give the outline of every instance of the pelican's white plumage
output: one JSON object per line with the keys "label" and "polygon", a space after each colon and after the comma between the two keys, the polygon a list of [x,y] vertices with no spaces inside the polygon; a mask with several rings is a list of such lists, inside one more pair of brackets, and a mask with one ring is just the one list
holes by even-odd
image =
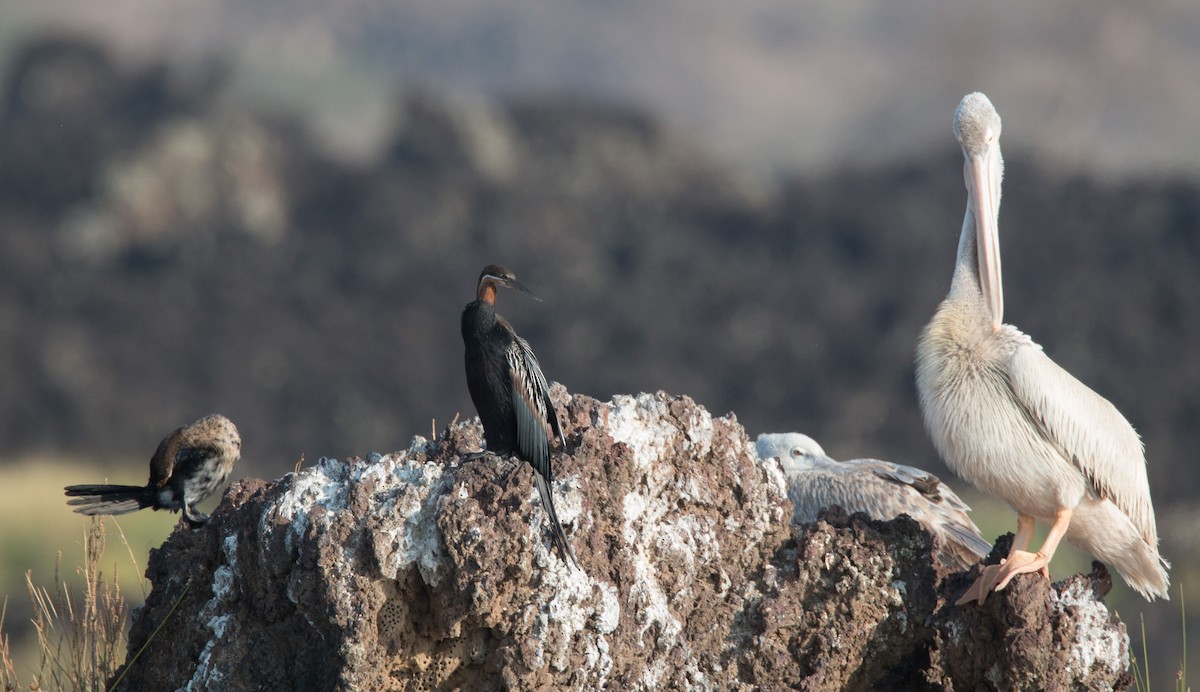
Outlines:
{"label": "pelican's white plumage", "polygon": [[966,569],[987,554],[991,547],[968,516],[969,507],[949,488],[934,475],[917,468],[875,459],[834,460],[810,437],[797,433],[760,434],[756,440],[759,459],[777,457],[788,480],[788,494],[794,506],[793,521],[798,524],[815,521],[821,509],[835,505],[841,506],[849,512],[863,512],[878,520],[891,520],[905,513],[922,525],[938,541],[942,564],[955,569]]}
{"label": "pelican's white plumage", "polygon": [[[949,467],[977,487],[1008,502],[1018,513],[1018,529],[1012,550],[1002,566],[990,567],[960,602],[983,598],[993,589],[1001,589],[1017,574],[1037,571],[1048,577],[1047,564],[1062,537],[1116,568],[1130,586],[1148,598],[1167,597],[1167,562],[1159,556],[1143,448],[1137,433],[1116,408],[1053,362],[1032,339],[1004,322],[998,227],[1002,159],[999,146],[1000,118],[986,96],[976,93],[965,96],[956,111],[954,129],[963,151],[968,202],[950,292],[920,337],[916,355],[917,389],[926,426],[937,449]],[[1035,518],[1051,523],[1051,531],[1038,554],[1027,552]]]}

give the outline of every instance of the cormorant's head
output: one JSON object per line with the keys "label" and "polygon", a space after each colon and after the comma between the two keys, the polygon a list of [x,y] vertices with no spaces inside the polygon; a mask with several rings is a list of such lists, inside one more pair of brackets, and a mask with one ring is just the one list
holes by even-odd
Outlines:
{"label": "cormorant's head", "polygon": [[536,300],[541,300],[516,279],[515,275],[511,270],[499,265],[489,265],[482,270],[477,287],[477,299],[490,304],[495,304],[496,286],[502,286],[509,287],[527,295]]}

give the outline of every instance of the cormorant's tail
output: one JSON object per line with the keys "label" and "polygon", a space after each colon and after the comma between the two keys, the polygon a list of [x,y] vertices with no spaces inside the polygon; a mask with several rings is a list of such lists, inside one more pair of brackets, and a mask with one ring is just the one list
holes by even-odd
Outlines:
{"label": "cormorant's tail", "polygon": [[129,513],[153,505],[154,497],[153,491],[143,486],[111,485],[74,485],[65,487],[65,494],[76,499],[69,500],[67,504],[75,507],[75,512],[87,515],[119,515]]}
{"label": "cormorant's tail", "polygon": [[578,562],[573,550],[569,543],[555,511],[549,484],[545,477],[535,471],[534,476],[542,504],[549,517],[554,541],[566,560],[572,564],[575,568],[579,568]]}

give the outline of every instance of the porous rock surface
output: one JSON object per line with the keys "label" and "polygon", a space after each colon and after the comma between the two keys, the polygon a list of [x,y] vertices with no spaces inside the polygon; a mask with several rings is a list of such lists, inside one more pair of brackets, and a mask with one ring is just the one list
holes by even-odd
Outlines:
{"label": "porous rock surface", "polygon": [[930,537],[908,518],[879,523],[831,509],[818,522],[794,529],[779,465],[756,462],[753,444],[732,415],[716,419],[689,398],[643,394],[602,403],[554,385],[568,443],[555,457],[555,505],[584,571],[571,570],[554,550],[527,464],[490,456],[467,462],[462,457],[483,443],[477,420],[458,423],[431,442],[418,436],[404,453],[341,461],[328,458],[272,483],[246,479],[233,484],[206,528],[177,530],[149,559],[152,592],[133,620],[128,662],[118,674],[125,689],[781,689],[1108,689],[1129,687],[1128,637],[1100,600],[1110,584],[1104,568],[1051,585],[1036,576],[1021,578],[981,606],[952,606],[974,574],[949,574],[938,567]]}

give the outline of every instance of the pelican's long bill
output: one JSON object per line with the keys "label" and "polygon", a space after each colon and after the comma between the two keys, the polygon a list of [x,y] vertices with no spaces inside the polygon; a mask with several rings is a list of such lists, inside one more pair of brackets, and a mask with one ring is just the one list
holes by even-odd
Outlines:
{"label": "pelican's long bill", "polygon": [[1000,327],[1003,317],[1003,297],[998,228],[998,211],[1002,170],[1002,161],[997,138],[991,133],[989,127],[989,137],[980,152],[965,152],[964,172],[976,223],[976,245],[981,291],[991,315],[993,327]]}
{"label": "pelican's long bill", "polygon": [[971,195],[971,210],[976,220],[976,249],[979,259],[979,287],[991,313],[991,325],[998,327],[1004,322],[1004,290],[1001,283],[1000,266],[1000,222],[997,217],[1000,212],[1000,185],[1003,168],[1000,155],[1000,145],[995,138],[989,137],[982,151],[965,153],[964,171],[968,191]]}

